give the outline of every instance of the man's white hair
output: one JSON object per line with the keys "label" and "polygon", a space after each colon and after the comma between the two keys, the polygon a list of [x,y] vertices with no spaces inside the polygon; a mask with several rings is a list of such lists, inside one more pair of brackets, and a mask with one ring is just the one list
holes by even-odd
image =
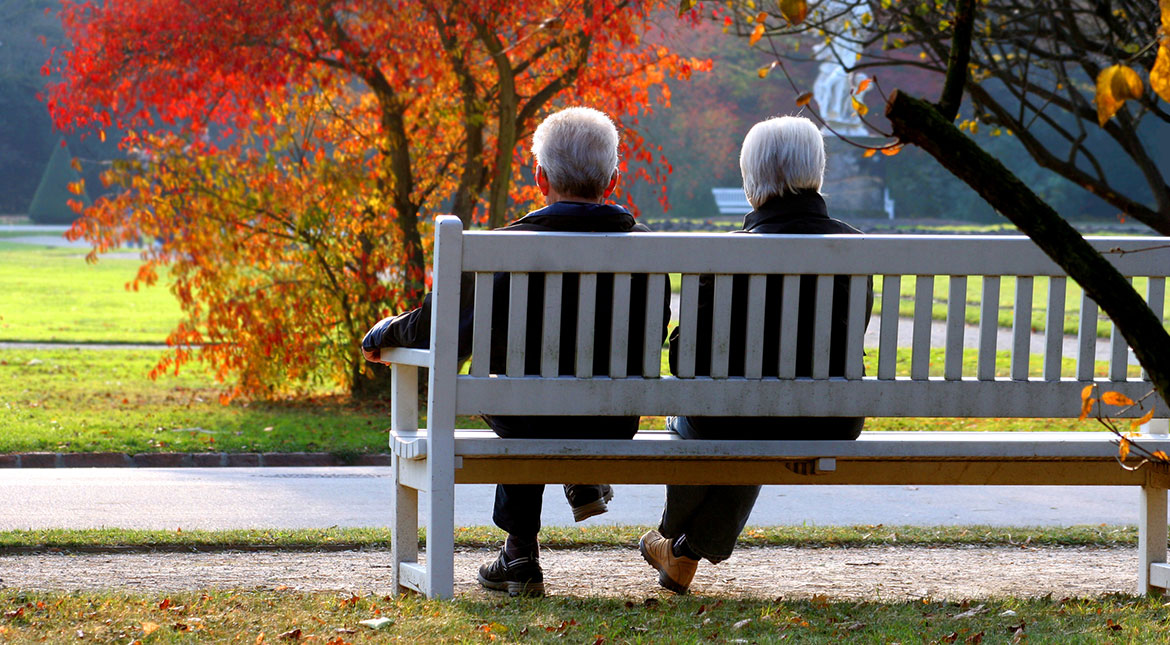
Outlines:
{"label": "man's white hair", "polygon": [[822,185],[825,165],[825,150],[823,137],[814,123],[805,117],[784,116],[769,119],[756,124],[748,131],[741,149],[740,163],[745,195],[753,208],[758,208],[771,198],[804,189],[820,191]]}
{"label": "man's white hair", "polygon": [[544,171],[552,188],[562,195],[593,199],[602,197],[617,167],[618,161],[618,133],[611,119],[603,112],[587,107],[570,107],[548,116],[537,128],[533,136],[531,150],[537,162]]}

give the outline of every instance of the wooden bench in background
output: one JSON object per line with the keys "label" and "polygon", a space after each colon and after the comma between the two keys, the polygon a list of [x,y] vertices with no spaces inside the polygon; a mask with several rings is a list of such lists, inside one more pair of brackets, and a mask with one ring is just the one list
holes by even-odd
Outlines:
{"label": "wooden bench in background", "polygon": [[[588,234],[462,231],[458,218],[439,217],[436,226],[431,350],[385,349],[382,358],[393,365],[393,587],[445,598],[453,593],[454,486],[465,483],[765,484],[944,485],[1125,485],[1141,487],[1138,592],[1170,587],[1167,559],[1167,467],[1149,464],[1134,472],[1120,467],[1113,435],[1107,432],[865,432],[858,441],[688,441],[666,432],[641,432],[630,441],[499,439],[489,431],[455,429],[456,415],[659,415],[1076,418],[1080,413],[1082,387],[1094,383],[1137,399],[1152,390],[1147,379],[1130,372],[1126,343],[1113,331],[1111,359],[1104,374],[1096,372],[1097,307],[1089,298],[1067,304],[1065,273],[1024,236],[807,236],[696,234]],[[779,275],[791,288],[806,274],[817,275],[816,318],[825,321],[831,307],[833,275],[851,275],[846,375],[829,378],[827,333],[815,337],[811,378],[795,378],[796,287],[784,290],[778,377],[762,378],[763,290],[766,276]],[[608,376],[592,375],[596,274],[614,273],[612,338],[624,338],[632,274],[649,273],[646,321],[659,321],[668,273],[682,274],[678,316],[682,331],[678,377],[661,373],[660,322],[640,330],[648,339],[640,373],[628,373],[625,343],[611,344]],[[1125,275],[1142,279],[1149,304],[1162,313],[1170,255],[1163,238],[1091,238]],[[563,274],[581,274],[575,375],[558,376],[560,288]],[[731,280],[737,273],[750,275],[745,377],[728,377]],[[493,273],[510,273],[507,366],[503,374],[488,373]],[[700,273],[716,275],[711,377],[695,377],[695,326]],[[545,273],[541,375],[524,375],[528,276]],[[470,374],[460,375],[457,352],[460,275],[475,273],[475,323]],[[869,276],[882,276],[876,374],[862,374],[865,283]],[[895,375],[900,288],[913,280],[913,328],[908,375]],[[1034,289],[1048,282],[1042,374],[1029,375]],[[964,315],[981,282],[979,337],[975,369],[963,369]],[[1007,278],[1015,284],[1011,347],[996,347],[1001,288]],[[1150,449],[1170,452],[1166,403],[1158,399],[1155,417],[1137,440]],[[1062,369],[1063,319],[1067,310],[1080,315],[1075,369]],[[934,306],[946,307],[946,334],[941,346],[941,374],[931,375],[931,314]],[[428,430],[418,429],[417,381],[419,368],[429,368]],[[418,492],[430,494],[425,564],[418,559]],[[996,350],[1010,352],[1009,373],[996,376]],[[941,275],[952,297],[938,305],[933,286]]]}

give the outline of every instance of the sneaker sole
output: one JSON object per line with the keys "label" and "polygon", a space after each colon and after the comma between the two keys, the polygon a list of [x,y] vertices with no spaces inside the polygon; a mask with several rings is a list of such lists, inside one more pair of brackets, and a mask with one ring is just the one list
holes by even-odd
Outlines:
{"label": "sneaker sole", "polygon": [[684,595],[688,593],[688,587],[681,585],[672,579],[665,571],[660,568],[656,562],[648,553],[642,540],[639,540],[639,550],[644,560],[653,568],[659,572],[658,581],[661,586],[679,595]]}
{"label": "sneaker sole", "polygon": [[604,496],[592,502],[572,508],[575,523],[580,522],[586,519],[608,512],[607,502],[613,499],[614,495],[611,488]]}
{"label": "sneaker sole", "polygon": [[478,574],[477,578],[480,585],[488,589],[496,591],[507,591],[511,597],[522,596],[528,596],[532,597],[545,595],[544,582],[492,581]]}

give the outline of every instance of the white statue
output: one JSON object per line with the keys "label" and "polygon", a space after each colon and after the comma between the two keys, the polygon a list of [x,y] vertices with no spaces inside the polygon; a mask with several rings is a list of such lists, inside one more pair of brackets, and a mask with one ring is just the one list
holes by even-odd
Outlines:
{"label": "white statue", "polygon": [[[859,92],[855,90],[869,77],[860,72],[848,72],[846,68],[854,66],[859,59],[862,48],[858,36],[851,32],[845,37],[835,37],[814,47],[815,57],[821,61],[813,88],[813,93],[821,116],[828,126],[822,130],[826,135],[830,134],[830,128],[841,136],[868,136],[870,133],[853,107],[852,98],[862,101],[868,88]],[[863,31],[862,16],[870,11],[866,2],[843,2],[839,0],[828,0],[819,6],[826,16],[841,14],[835,21],[837,34],[845,32],[844,21],[848,18],[851,22],[849,30]]]}

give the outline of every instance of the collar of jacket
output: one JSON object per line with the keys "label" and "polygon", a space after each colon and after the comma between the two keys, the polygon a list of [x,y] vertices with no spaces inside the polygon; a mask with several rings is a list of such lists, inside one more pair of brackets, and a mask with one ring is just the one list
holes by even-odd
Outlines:
{"label": "collar of jacket", "polygon": [[624,207],[612,204],[604,204],[562,201],[554,203],[530,213],[506,226],[505,228],[521,227],[530,225],[553,228],[557,230],[591,232],[596,231],[626,231],[632,229],[636,223],[635,219]]}
{"label": "collar of jacket", "polygon": [[771,220],[807,217],[829,219],[825,202],[823,198],[817,191],[809,190],[803,190],[771,198],[755,210],[747,214],[744,219],[743,230],[748,231]]}

